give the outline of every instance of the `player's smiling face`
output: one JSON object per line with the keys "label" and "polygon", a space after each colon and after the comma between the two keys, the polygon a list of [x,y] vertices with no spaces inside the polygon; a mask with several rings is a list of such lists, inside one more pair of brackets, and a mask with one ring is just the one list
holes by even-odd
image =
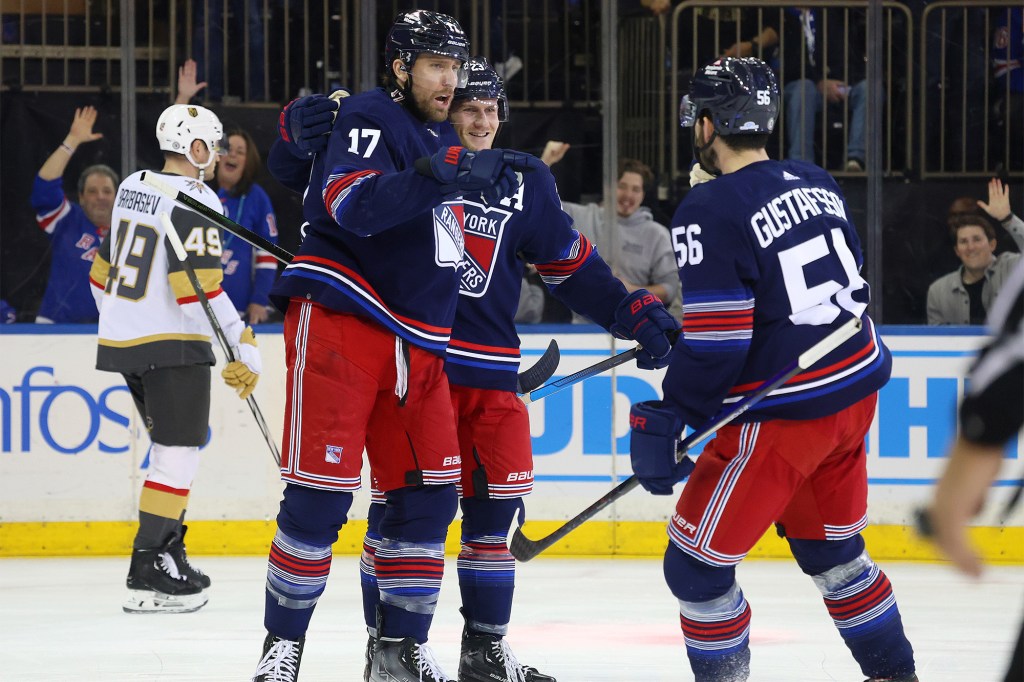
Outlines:
{"label": "player's smiling face", "polygon": [[426,53],[418,56],[409,72],[412,77],[411,96],[417,108],[428,121],[441,122],[447,119],[462,62],[452,58]]}
{"label": "player's smiling face", "polygon": [[236,186],[240,181],[245,169],[247,154],[247,147],[245,139],[238,135],[233,135],[228,138],[228,147],[227,154],[221,160],[217,167],[217,179],[220,186],[225,189],[230,189]]}
{"label": "player's smiling face", "polygon": [[498,113],[498,103],[496,99],[466,99],[454,104],[449,118],[464,146],[472,151],[477,151],[491,148],[499,126]]}

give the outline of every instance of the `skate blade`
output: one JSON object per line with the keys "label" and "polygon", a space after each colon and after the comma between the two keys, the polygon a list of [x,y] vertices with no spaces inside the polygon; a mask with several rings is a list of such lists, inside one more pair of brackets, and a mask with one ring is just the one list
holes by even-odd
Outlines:
{"label": "skate blade", "polygon": [[189,595],[173,596],[150,590],[129,590],[127,598],[122,607],[124,612],[135,614],[166,613],[189,613],[197,611],[207,603],[208,597],[205,592]]}

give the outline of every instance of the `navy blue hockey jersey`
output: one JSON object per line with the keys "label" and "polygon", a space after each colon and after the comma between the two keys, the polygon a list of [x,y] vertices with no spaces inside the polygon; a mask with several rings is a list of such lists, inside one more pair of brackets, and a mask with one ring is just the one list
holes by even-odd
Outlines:
{"label": "navy blue hockey jersey", "polygon": [[736,421],[759,421],[767,418],[812,419],[837,412],[879,389],[889,379],[891,359],[866,311],[870,289],[859,273],[862,262],[860,247],[845,200],[833,178],[819,167],[800,161],[761,161],[693,188],[677,209],[671,228],[683,290],[683,334],[677,344],[663,385],[665,398],[680,411],[689,425],[696,426],[773,375],[852,316],[865,320],[861,332],[746,412]]}
{"label": "navy blue hockey jersey", "polygon": [[572,219],[562,210],[553,177],[547,167],[521,176],[521,184],[516,194],[501,200],[496,206],[487,206],[477,198],[465,197],[465,259],[460,274],[460,291],[451,341],[446,354],[446,370],[450,383],[479,388],[515,391],[520,342],[514,324],[525,263],[534,263],[551,291],[568,305],[607,329],[612,324],[617,304],[628,294],[621,282],[614,277],[589,240],[572,227]]}
{"label": "navy blue hockey jersey", "polygon": [[326,151],[315,158],[303,204],[303,215],[308,224],[299,253],[276,283],[270,296],[282,310],[292,296],[313,301],[332,309],[370,317],[410,343],[437,354],[443,354],[451,333],[464,247],[462,201],[444,201],[438,183],[417,173],[412,166],[417,158],[433,155],[443,145],[457,144],[451,137],[441,140],[443,131],[452,136],[449,124],[426,124],[416,119],[381,88],[345,98]]}

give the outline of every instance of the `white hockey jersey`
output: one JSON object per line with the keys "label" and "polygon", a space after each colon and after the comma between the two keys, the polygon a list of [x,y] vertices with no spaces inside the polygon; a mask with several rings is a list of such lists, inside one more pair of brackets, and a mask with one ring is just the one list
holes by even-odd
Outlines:
{"label": "white hockey jersey", "polygon": [[[166,241],[160,218],[162,212],[168,213],[208,297],[225,296],[221,288],[223,273],[221,264],[222,244],[220,228],[199,214],[181,207],[141,181],[141,174],[154,171],[139,171],[126,178],[118,187],[109,235],[103,243],[90,271],[90,286],[100,289],[97,369],[111,371],[137,371],[141,369],[199,364],[214,364],[209,325],[201,316],[189,317],[182,306],[197,301],[197,295],[180,262],[174,257]],[[222,205],[215,192],[198,180],[178,175],[157,173],[161,180],[222,214]]]}

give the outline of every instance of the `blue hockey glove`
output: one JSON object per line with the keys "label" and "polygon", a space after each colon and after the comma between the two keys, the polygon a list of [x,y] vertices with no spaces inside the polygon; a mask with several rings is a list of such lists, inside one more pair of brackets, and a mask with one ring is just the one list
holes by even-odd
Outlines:
{"label": "blue hockey glove", "polygon": [[533,171],[535,167],[531,160],[536,158],[527,154],[499,149],[491,149],[472,152],[461,146],[442,147],[434,156],[417,160],[415,167],[422,174],[435,179],[441,184],[441,190],[444,195],[460,194],[480,194],[488,204],[494,204],[500,199],[513,193],[518,187],[518,180],[515,171]]}
{"label": "blue hockey glove", "polygon": [[676,463],[676,445],[684,426],[682,418],[674,412],[664,407],[665,403],[661,401],[646,401],[632,405],[629,418],[630,426],[630,456],[633,470],[643,488],[654,495],[670,495],[674,484],[687,478],[696,465],[688,456]]}
{"label": "blue hockey glove", "polygon": [[292,100],[279,114],[279,134],[282,140],[288,143],[288,149],[297,157],[309,157],[326,149],[336,114],[339,108],[339,97],[314,94]]}
{"label": "blue hockey glove", "polygon": [[636,355],[637,365],[642,369],[655,369],[667,366],[669,362],[671,349],[680,328],[679,323],[671,316],[658,298],[645,289],[639,289],[622,300],[615,311],[615,321],[609,331],[618,338],[637,341],[642,348]]}

